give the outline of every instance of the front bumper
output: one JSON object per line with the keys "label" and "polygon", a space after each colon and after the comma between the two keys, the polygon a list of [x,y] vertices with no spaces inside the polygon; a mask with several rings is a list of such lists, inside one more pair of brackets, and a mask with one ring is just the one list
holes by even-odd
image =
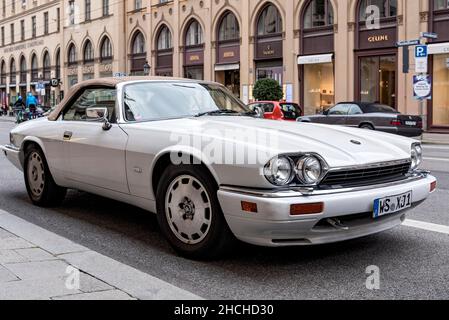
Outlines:
{"label": "front bumper", "polygon": [[[384,231],[399,225],[404,221],[406,210],[395,214],[377,219],[373,219],[374,200],[413,191],[413,206],[417,205],[426,199],[431,193],[430,185],[437,180],[432,176],[424,173],[400,182],[383,185],[325,192],[308,195],[299,192],[273,193],[256,192],[237,188],[222,187],[218,192],[218,196],[224,215],[231,230],[237,238],[245,242],[257,245],[275,247],[284,246],[321,244],[342,241],[361,237]],[[316,203],[324,202],[324,211],[319,214],[296,216],[290,215],[291,205],[298,204]],[[242,210],[242,201],[250,202],[257,204],[257,213],[250,213]],[[328,218],[337,218],[343,221],[346,228],[342,229],[325,223]]]}
{"label": "front bumper", "polygon": [[20,170],[23,170],[20,155],[20,149],[14,146],[8,145],[3,145],[5,146],[0,145],[0,149],[11,163]]}

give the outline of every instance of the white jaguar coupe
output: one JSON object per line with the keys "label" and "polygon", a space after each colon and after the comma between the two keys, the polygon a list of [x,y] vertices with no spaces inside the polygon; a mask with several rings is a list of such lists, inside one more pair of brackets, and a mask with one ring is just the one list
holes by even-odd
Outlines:
{"label": "white jaguar coupe", "polygon": [[422,146],[415,140],[383,133],[343,127],[303,123],[289,123],[260,119],[222,86],[215,83],[171,78],[113,78],[86,81],[74,87],[61,104],[48,117],[23,123],[10,131],[10,144],[0,147],[8,159],[23,172],[30,201],[39,206],[61,205],[68,188],[82,190],[131,204],[156,213],[162,232],[177,252],[191,258],[218,257],[236,239],[257,245],[274,247],[323,244],[362,237],[390,229],[404,222],[406,211],[424,201],[436,188],[436,179],[428,173],[419,169],[422,157]]}

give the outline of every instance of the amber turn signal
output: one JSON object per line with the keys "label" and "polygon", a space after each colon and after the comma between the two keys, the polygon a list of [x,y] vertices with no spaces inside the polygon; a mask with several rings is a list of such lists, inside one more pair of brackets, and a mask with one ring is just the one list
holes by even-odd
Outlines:
{"label": "amber turn signal", "polygon": [[301,215],[318,214],[323,212],[324,208],[324,204],[325,203],[321,202],[319,203],[299,204],[295,204],[291,205],[290,215]]}
{"label": "amber turn signal", "polygon": [[243,211],[252,213],[256,213],[258,212],[257,205],[256,203],[246,202],[247,201],[242,201],[241,203],[242,209]]}
{"label": "amber turn signal", "polygon": [[432,192],[436,190],[437,186],[437,182],[435,181],[431,183],[430,188],[430,192]]}

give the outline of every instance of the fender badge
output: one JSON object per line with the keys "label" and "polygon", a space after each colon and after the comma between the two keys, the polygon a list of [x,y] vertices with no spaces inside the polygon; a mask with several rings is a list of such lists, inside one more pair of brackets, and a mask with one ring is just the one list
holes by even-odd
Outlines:
{"label": "fender badge", "polygon": [[350,142],[357,145],[360,145],[363,144],[359,141],[355,140],[351,140]]}

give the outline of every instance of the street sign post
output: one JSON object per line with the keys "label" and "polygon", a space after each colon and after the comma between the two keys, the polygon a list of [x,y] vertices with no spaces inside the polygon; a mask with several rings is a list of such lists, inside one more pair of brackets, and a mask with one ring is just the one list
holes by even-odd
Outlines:
{"label": "street sign post", "polygon": [[431,76],[427,75],[414,75],[413,80],[414,98],[418,100],[431,100],[432,86]]}
{"label": "street sign post", "polygon": [[421,32],[421,38],[434,39],[438,39],[438,34],[430,32]]}
{"label": "street sign post", "polygon": [[416,40],[407,40],[399,41],[396,43],[397,47],[405,47],[418,45],[420,44],[420,40],[418,39],[414,39]]}
{"label": "street sign post", "polygon": [[428,49],[427,45],[420,45],[415,47],[415,72],[424,74],[428,72]]}

